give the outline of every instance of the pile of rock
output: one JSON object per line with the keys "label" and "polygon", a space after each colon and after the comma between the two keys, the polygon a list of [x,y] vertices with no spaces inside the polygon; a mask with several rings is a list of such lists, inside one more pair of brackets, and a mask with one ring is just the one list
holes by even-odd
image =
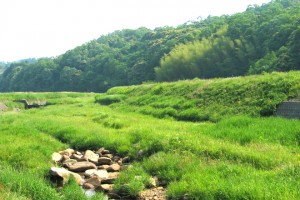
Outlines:
{"label": "pile of rock", "polygon": [[81,152],[71,149],[67,149],[63,151],[52,153],[52,160],[58,167],[52,167],[50,171],[51,180],[55,181],[58,186],[62,186],[68,181],[71,176],[73,176],[78,184],[82,186],[84,189],[91,190],[100,190],[109,193],[113,190],[114,181],[118,176],[122,167],[124,167],[123,163],[128,163],[129,159],[128,157],[121,158],[120,156],[113,155],[107,150],[102,147],[97,151],[86,150],[85,152]]}

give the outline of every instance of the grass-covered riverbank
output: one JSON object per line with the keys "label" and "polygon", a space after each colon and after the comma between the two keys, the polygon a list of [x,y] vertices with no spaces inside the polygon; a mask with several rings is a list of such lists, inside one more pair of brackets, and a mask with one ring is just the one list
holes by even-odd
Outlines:
{"label": "grass-covered riverbank", "polygon": [[[70,183],[65,190],[57,191],[51,185],[47,177],[51,162],[51,153],[70,147],[77,149],[97,149],[103,146],[117,154],[131,156],[133,167],[122,173],[115,184],[115,190],[133,198],[146,187],[149,176],[156,176],[160,184],[167,188],[167,194],[169,199],[180,199],[185,198],[198,199],[300,199],[300,173],[300,121],[271,117],[260,117],[266,104],[269,111],[278,103],[299,93],[300,77],[298,72],[285,73],[277,73],[241,78],[200,81],[189,81],[116,88],[109,91],[107,95],[76,93],[18,93],[0,94],[1,101],[10,105],[9,111],[0,113],[0,199],[86,199],[80,188]],[[21,104],[10,103],[15,99],[46,100],[50,105],[41,108],[24,110]],[[115,103],[108,106],[95,103],[95,97],[104,99],[113,98]],[[160,115],[152,114],[156,112],[165,112],[166,109],[174,109],[174,114]],[[200,122],[203,118],[193,118],[195,114],[207,113],[206,122]],[[190,117],[184,119],[177,117],[184,112]],[[20,113],[12,110],[13,105],[21,108]],[[100,193],[94,199],[103,197]]]}

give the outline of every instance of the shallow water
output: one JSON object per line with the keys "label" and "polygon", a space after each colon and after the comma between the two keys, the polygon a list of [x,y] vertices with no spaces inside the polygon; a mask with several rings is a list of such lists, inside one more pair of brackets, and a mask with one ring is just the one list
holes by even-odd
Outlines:
{"label": "shallow water", "polygon": [[95,193],[95,190],[91,189],[87,190],[84,190],[84,192],[87,197],[91,197],[95,195],[96,191]]}

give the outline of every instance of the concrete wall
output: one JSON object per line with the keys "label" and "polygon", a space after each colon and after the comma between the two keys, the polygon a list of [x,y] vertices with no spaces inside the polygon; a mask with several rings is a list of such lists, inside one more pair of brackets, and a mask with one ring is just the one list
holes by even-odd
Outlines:
{"label": "concrete wall", "polygon": [[280,116],[291,119],[295,118],[300,120],[300,101],[286,101],[279,105],[279,106],[276,112],[275,113],[276,116]]}

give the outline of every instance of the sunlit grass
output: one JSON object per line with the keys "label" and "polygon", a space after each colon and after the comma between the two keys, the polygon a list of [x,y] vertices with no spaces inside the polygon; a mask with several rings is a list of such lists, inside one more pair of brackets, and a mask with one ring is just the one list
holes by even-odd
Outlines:
{"label": "sunlit grass", "polygon": [[[212,89],[220,89],[220,82],[225,81],[227,84],[230,80],[217,79],[216,83],[212,80],[170,83],[166,83],[113,89],[109,92],[122,94],[122,100],[105,107],[95,102],[95,94],[73,93],[24,93],[9,93],[0,95],[1,101],[5,101],[12,107],[9,111],[0,113],[0,184],[4,189],[0,191],[0,197],[43,199],[56,199],[85,198],[80,188],[72,182],[66,187],[75,192],[73,193],[66,189],[60,192],[56,191],[49,183],[47,179],[48,171],[52,163],[50,159],[53,152],[69,147],[81,150],[91,149],[96,150],[103,146],[115,154],[123,156],[129,156],[134,163],[133,168],[129,168],[117,181],[115,190],[133,198],[146,187],[150,176],[157,176],[160,184],[167,188],[169,199],[299,199],[300,139],[300,121],[273,117],[260,117],[256,115],[262,110],[255,110],[255,106],[244,109],[247,102],[253,100],[245,98],[233,108],[220,104],[220,98],[215,97],[215,105],[202,110],[200,105],[204,103],[199,96],[216,93],[214,91],[202,93],[210,84],[218,84]],[[38,109],[24,110],[15,113],[12,108],[16,104],[10,104],[16,98],[46,99],[49,105]],[[296,84],[289,88],[286,98],[299,88]],[[232,93],[237,88],[229,83],[227,90],[232,87]],[[252,116],[246,113],[247,109],[256,114]],[[233,98],[223,100],[229,104]],[[94,198],[103,198],[102,193]],[[253,76],[250,81],[258,77]]]}
{"label": "sunlit grass", "polygon": [[[149,175],[156,175],[163,185],[170,185],[169,196],[188,195],[195,197],[199,195],[205,197],[219,197],[238,198],[249,195],[253,199],[272,193],[273,188],[261,188],[263,184],[277,182],[276,174],[283,173],[292,166],[299,166],[299,150],[297,140],[299,121],[293,121],[277,118],[262,118],[236,117],[223,120],[215,124],[209,123],[178,122],[171,119],[159,119],[134,113],[129,114],[122,111],[115,111],[110,108],[91,103],[84,106],[74,104],[68,107],[62,105],[50,106],[40,110],[34,110],[23,113],[25,119],[27,115],[34,115],[26,123],[34,130],[53,137],[77,149],[95,149],[104,146],[116,153],[123,155],[129,155],[137,161],[144,159],[141,164]],[[210,166],[223,166],[227,164],[242,171],[239,179],[233,179],[231,188],[221,186],[229,180],[221,176],[217,179],[220,184],[213,189],[208,187],[212,184],[209,180],[214,177],[213,173],[221,173],[219,167],[215,167],[213,172],[208,175],[207,171]],[[207,181],[201,185],[193,184],[194,190],[189,187],[184,191],[180,185],[196,181],[199,173],[206,175]],[[265,124],[276,124],[280,127],[290,127],[286,133],[286,142],[276,139],[282,137],[275,127]],[[128,188],[127,193],[132,195],[137,193],[137,188],[143,188],[143,185],[133,185]],[[277,185],[280,195],[287,195],[289,191],[285,191],[281,185]],[[107,122],[112,124],[117,121],[122,123],[122,127],[107,126]],[[248,183],[248,178],[262,183],[260,184]],[[19,116],[13,123],[24,122]],[[237,183],[241,180],[246,180],[243,187]],[[245,190],[251,186],[256,193]],[[142,158],[138,153],[141,149],[143,153]],[[271,132],[278,133],[276,137]],[[293,195],[299,195],[294,190]],[[241,188],[236,192],[235,187]],[[244,137],[249,138],[246,143]],[[225,131],[229,134],[221,134]],[[140,175],[136,173],[132,177]],[[274,174],[271,178],[268,174]],[[260,127],[255,129],[250,127]],[[250,134],[253,129],[253,135]]]}
{"label": "sunlit grass", "polygon": [[284,73],[274,73],[244,77],[224,78],[205,80],[190,80],[167,83],[154,83],[137,86],[115,87],[107,91],[108,96],[126,95],[123,102],[112,105],[112,107],[154,116],[158,118],[162,118],[171,117],[179,120],[188,121],[208,121],[217,122],[224,118],[236,115],[245,115],[254,117],[263,116],[269,116],[273,114],[279,104],[283,101],[296,96],[300,93],[300,71]]}

